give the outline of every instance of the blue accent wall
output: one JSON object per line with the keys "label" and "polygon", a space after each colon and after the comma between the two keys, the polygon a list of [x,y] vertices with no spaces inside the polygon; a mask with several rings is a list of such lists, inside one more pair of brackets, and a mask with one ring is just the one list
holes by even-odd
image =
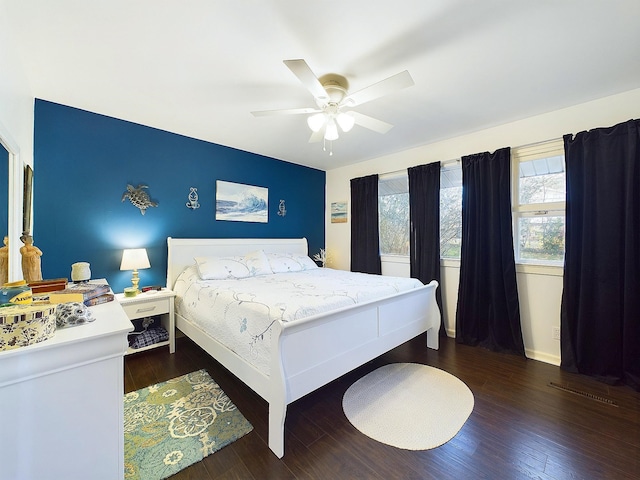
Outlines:
{"label": "blue accent wall", "polygon": [[[119,271],[123,248],[147,248],[152,268],[139,271],[141,286],[153,284],[166,285],[167,237],[260,238],[308,238],[310,255],[324,247],[325,229],[325,172],[54,103],[36,99],[34,129],[34,244],[43,251],[42,270],[44,278],[70,277],[71,263],[86,261],[91,264],[92,278],[106,278],[117,293],[130,284],[131,272]],[[215,220],[215,193],[216,179],[268,188],[269,206],[268,224]],[[126,199],[121,201],[128,185],[148,185],[148,194],[159,206],[147,209],[145,216]],[[190,187],[197,187],[200,209],[192,210],[186,207]],[[280,198],[286,201],[286,216],[277,215]]]}

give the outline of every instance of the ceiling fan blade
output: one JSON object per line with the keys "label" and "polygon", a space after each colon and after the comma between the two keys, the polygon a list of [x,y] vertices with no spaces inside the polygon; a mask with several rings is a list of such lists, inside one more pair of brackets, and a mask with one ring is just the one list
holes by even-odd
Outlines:
{"label": "ceiling fan blade", "polygon": [[324,128],[320,130],[312,133],[308,141],[308,143],[315,143],[319,142],[323,139],[324,133]]}
{"label": "ceiling fan blade", "polygon": [[408,71],[404,71],[380,81],[363,89],[348,95],[341,103],[347,106],[354,106],[362,104],[381,97],[398,90],[414,85],[414,81]]}
{"label": "ceiling fan blade", "polygon": [[364,127],[379,133],[383,134],[389,131],[393,126],[393,125],[366,115],[353,111],[349,114],[353,115],[356,124]]}
{"label": "ceiling fan blade", "polygon": [[294,109],[284,109],[274,110],[256,111],[252,111],[251,114],[257,117],[262,116],[282,115],[309,114],[319,112],[321,112],[321,110],[313,108],[298,108]]}
{"label": "ceiling fan blade", "polygon": [[295,59],[293,60],[284,60],[285,65],[292,71],[315,98],[323,102],[330,100],[327,93],[318,79],[306,62],[302,59]]}

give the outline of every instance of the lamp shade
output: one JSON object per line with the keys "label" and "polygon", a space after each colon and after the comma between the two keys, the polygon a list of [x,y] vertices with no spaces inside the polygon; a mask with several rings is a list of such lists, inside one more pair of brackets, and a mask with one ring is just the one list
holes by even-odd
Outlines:
{"label": "lamp shade", "polygon": [[339,137],[337,127],[335,122],[333,118],[331,118],[327,123],[324,137],[325,139],[330,141],[337,140]]}
{"label": "lamp shade", "polygon": [[310,129],[314,132],[318,132],[324,125],[326,121],[326,116],[322,113],[317,113],[307,118],[307,122]]}
{"label": "lamp shade", "polygon": [[348,113],[339,113],[336,119],[338,124],[345,133],[350,131],[353,127],[355,123],[355,119],[352,114]]}
{"label": "lamp shade", "polygon": [[137,249],[127,249],[123,250],[122,260],[120,270],[130,270],[143,269],[150,268],[150,264],[147,253],[145,248],[139,248]]}

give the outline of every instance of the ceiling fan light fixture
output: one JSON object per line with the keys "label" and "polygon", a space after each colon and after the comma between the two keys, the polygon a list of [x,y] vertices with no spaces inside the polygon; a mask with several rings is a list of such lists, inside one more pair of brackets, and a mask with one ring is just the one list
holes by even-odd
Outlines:
{"label": "ceiling fan light fixture", "polygon": [[324,113],[317,113],[307,118],[307,122],[309,127],[313,132],[319,132],[324,125],[326,121],[326,117],[325,117]]}
{"label": "ceiling fan light fixture", "polygon": [[329,141],[333,141],[338,139],[339,137],[336,123],[335,122],[332,117],[327,123],[325,131],[324,139]]}
{"label": "ceiling fan light fixture", "polygon": [[346,133],[350,131],[353,127],[355,123],[355,118],[349,113],[341,113],[337,115],[336,120],[341,129]]}

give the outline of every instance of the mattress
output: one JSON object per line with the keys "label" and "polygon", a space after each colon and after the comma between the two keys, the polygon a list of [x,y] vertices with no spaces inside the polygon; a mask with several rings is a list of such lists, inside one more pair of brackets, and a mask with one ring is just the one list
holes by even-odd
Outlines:
{"label": "mattress", "polygon": [[416,279],[364,274],[324,268],[316,268],[302,271],[270,274],[222,280],[201,280],[198,268],[194,265],[185,269],[176,280],[174,287],[176,294],[176,312],[253,365],[264,374],[269,375],[270,361],[271,331],[275,322],[293,322],[318,314],[382,298],[420,287],[422,283]]}

